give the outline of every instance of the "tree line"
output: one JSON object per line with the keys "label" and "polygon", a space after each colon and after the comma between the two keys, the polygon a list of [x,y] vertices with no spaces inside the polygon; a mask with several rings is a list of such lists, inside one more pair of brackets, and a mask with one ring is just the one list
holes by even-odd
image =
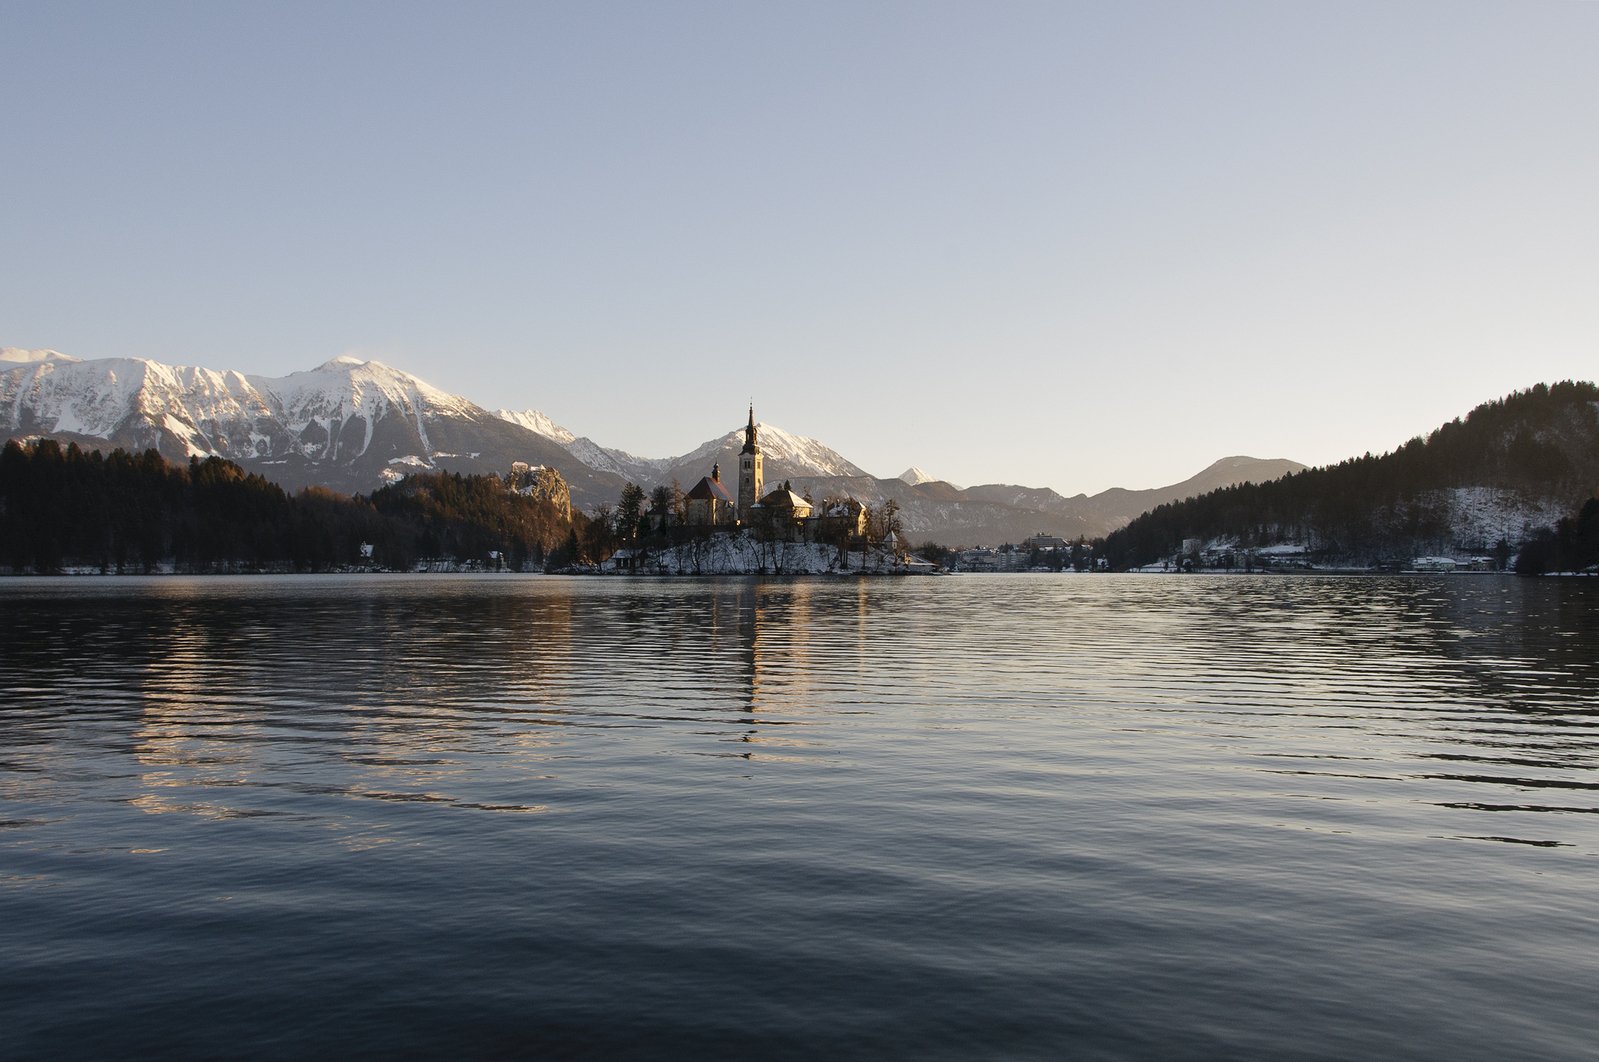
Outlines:
{"label": "tree line", "polygon": [[1521,546],[1516,563],[1516,571],[1520,574],[1543,574],[1553,572],[1578,572],[1595,569],[1599,564],[1599,499],[1590,498],[1574,516],[1561,519],[1554,528],[1541,530]]}
{"label": "tree line", "polygon": [[[647,491],[633,481],[624,484],[615,507],[603,504],[595,508],[586,540],[591,552],[599,552],[607,556],[622,548],[663,549],[729,532],[732,528],[688,523],[686,494],[676,480]],[[903,537],[903,525],[898,502],[890,498],[876,506],[864,505],[862,527],[858,534],[841,522],[832,523],[815,539],[841,551],[895,547]],[[853,501],[846,496],[826,496],[818,505],[806,494],[815,514],[828,513]],[[786,529],[758,522],[748,529],[759,541],[786,534]]]}
{"label": "tree line", "polygon": [[[1229,539],[1246,549],[1288,541],[1299,542],[1324,555],[1374,562],[1452,546],[1451,503],[1445,492],[1454,487],[1491,487],[1531,498],[1587,498],[1599,483],[1599,389],[1592,383],[1567,381],[1532,388],[1486,404],[1382,456],[1364,455],[1335,465],[1301,471],[1267,483],[1237,485],[1153,509],[1103,539],[1104,554],[1115,568],[1128,568],[1171,556],[1184,539]],[[1514,543],[1466,543],[1469,547],[1508,554]]]}
{"label": "tree line", "polygon": [[186,465],[170,463],[153,449],[135,455],[119,449],[107,454],[45,439],[26,445],[11,440],[0,453],[0,565],[12,572],[52,573],[70,567],[89,567],[103,572],[321,571],[364,565],[406,571],[427,560],[530,571],[597,561],[587,516],[569,511],[558,491],[518,493],[509,477],[427,472],[413,475],[366,496],[346,497],[315,486],[291,495],[281,487],[220,457],[192,458]]}

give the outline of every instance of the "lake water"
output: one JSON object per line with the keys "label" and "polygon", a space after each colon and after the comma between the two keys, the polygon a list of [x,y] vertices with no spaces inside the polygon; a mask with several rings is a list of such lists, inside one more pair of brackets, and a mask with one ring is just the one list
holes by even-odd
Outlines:
{"label": "lake water", "polygon": [[1469,576],[1394,578],[1066,576],[762,581],[363,577],[4,580],[0,594],[0,1057],[1193,1058],[1594,1059],[1599,1038],[1599,583]]}

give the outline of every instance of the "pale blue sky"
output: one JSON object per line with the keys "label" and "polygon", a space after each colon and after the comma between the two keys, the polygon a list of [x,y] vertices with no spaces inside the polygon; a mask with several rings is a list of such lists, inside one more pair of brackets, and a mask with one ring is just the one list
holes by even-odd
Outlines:
{"label": "pale blue sky", "polygon": [[278,376],[347,351],[378,358],[487,406],[535,407],[601,442],[655,457],[681,453],[738,423],[751,395],[763,419],[823,440],[879,476],[916,464],[958,482],[1012,481],[1073,492],[1172,482],[1229,453],[1325,462],[1392,447],[1480,402],[1540,381],[1599,373],[1599,4],[1572,2],[1016,3],[108,4],[0,2],[0,346],[52,347],[83,357],[130,355]]}

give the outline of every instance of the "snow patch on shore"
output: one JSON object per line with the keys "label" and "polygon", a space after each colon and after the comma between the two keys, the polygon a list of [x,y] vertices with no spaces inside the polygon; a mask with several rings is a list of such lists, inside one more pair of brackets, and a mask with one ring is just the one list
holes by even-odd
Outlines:
{"label": "snow patch on shore", "polygon": [[[821,574],[874,573],[904,572],[907,567],[904,559],[891,550],[883,549],[850,551],[841,557],[836,547],[815,543],[763,542],[748,534],[719,535],[642,553],[633,570],[641,574],[693,575]],[[613,558],[612,570],[618,570]]]}

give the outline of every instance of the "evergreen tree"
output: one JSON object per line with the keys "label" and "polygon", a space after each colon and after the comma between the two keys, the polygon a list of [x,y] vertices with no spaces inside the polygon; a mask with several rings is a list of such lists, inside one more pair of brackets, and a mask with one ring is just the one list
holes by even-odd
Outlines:
{"label": "evergreen tree", "polygon": [[646,498],[643,489],[635,483],[627,482],[622,489],[616,513],[616,529],[618,537],[624,541],[633,541],[640,532]]}
{"label": "evergreen tree", "polygon": [[1305,470],[1266,484],[1241,484],[1151,510],[1105,538],[1102,550],[1115,568],[1135,566],[1170,556],[1183,539],[1234,540],[1244,550],[1292,540],[1329,555],[1370,562],[1452,547],[1448,491],[1461,487],[1489,487],[1524,497],[1586,497],[1599,483],[1599,389],[1592,383],[1568,382],[1535,387],[1486,404],[1382,456],[1365,455],[1322,468]]}
{"label": "evergreen tree", "polygon": [[563,513],[564,485],[530,497],[509,492],[500,477],[425,473],[374,493],[372,499],[350,498],[312,487],[291,498],[277,485],[218,457],[194,458],[185,466],[170,465],[153,449],[135,457],[119,449],[106,456],[43,440],[30,446],[10,441],[0,452],[0,565],[14,571],[51,572],[69,565],[93,566],[103,571],[152,570],[164,563],[182,571],[325,570],[359,562],[363,543],[371,544],[378,564],[408,569],[419,556],[446,556],[457,563],[486,563],[491,552],[502,552],[515,567],[541,566],[550,550],[569,533],[575,518]]}

